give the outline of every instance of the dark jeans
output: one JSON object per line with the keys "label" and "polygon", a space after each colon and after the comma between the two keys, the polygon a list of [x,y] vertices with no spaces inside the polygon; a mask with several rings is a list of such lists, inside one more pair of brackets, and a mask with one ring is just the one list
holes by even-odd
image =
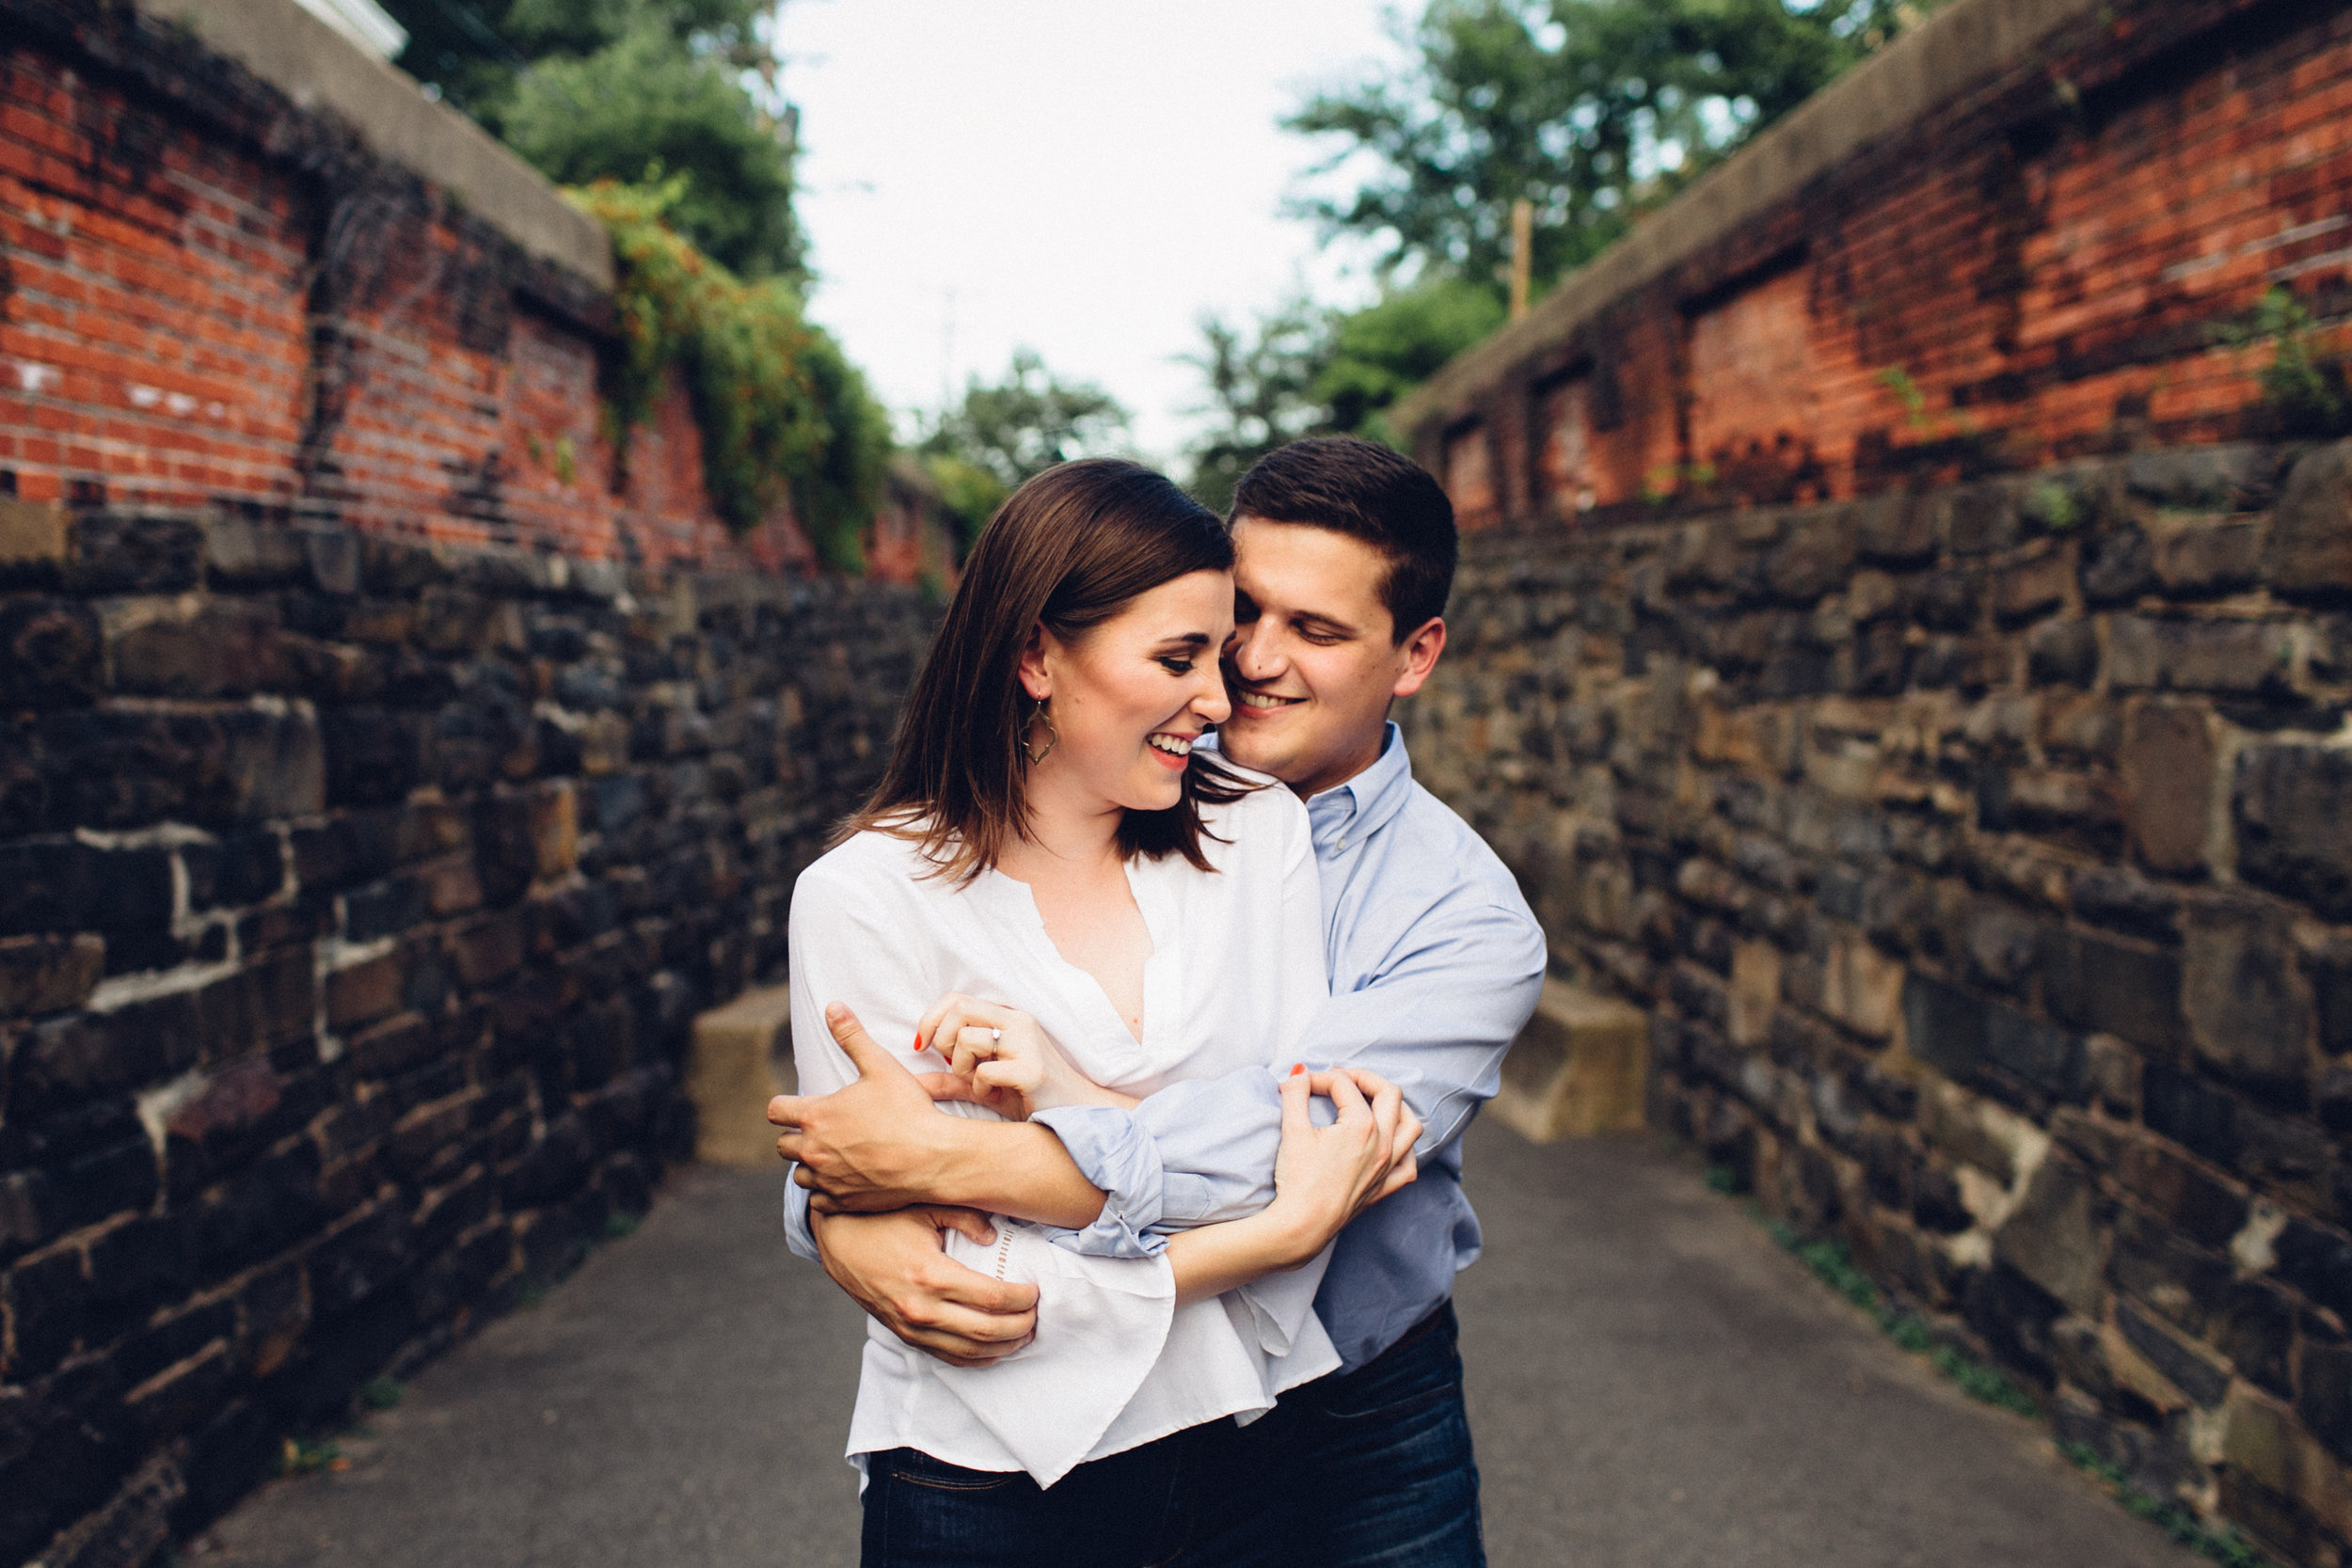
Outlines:
{"label": "dark jeans", "polygon": [[1212,1452],[1202,1471],[1191,1544],[1180,1560],[1184,1568],[1485,1568],[1477,1475],[1464,1404],[1455,1316],[1449,1301],[1382,1355],[1351,1372],[1327,1377],[1285,1394],[1274,1410],[1248,1426],[1205,1428]]}
{"label": "dark jeans", "polygon": [[1203,1444],[1205,1426],[1078,1466],[1050,1489],[1041,1489],[1026,1474],[966,1470],[906,1448],[872,1454],[863,1503],[862,1568],[1152,1568],[1172,1561],[1189,1531],[1188,1499]]}
{"label": "dark jeans", "polygon": [[1484,1568],[1476,1473],[1464,1407],[1454,1317],[1449,1303],[1373,1363],[1293,1390],[1248,1428],[1220,1420],[1078,1467],[1048,1491],[1024,1474],[969,1471],[906,1448],[872,1455],[864,1502],[863,1568]]}

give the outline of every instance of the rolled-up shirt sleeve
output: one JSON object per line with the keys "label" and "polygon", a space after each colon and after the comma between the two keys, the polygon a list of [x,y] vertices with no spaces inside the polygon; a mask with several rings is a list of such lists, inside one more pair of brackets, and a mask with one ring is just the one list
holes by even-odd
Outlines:
{"label": "rolled-up shirt sleeve", "polygon": [[1166,1243],[1157,1230],[1162,1219],[1165,1173],[1155,1147],[1130,1113],[1110,1107],[1074,1106],[1038,1111],[1029,1119],[1051,1128],[1089,1182],[1105,1194],[1103,1209],[1094,1221],[1082,1228],[1042,1227],[1047,1238],[1072,1250],[1106,1257],[1142,1257],[1159,1253]]}
{"label": "rolled-up shirt sleeve", "polygon": [[816,1244],[810,1221],[811,1195],[792,1179],[799,1165],[795,1163],[787,1165],[783,1205],[783,1219],[788,1248],[796,1256],[809,1261],[821,1263],[821,1258]]}

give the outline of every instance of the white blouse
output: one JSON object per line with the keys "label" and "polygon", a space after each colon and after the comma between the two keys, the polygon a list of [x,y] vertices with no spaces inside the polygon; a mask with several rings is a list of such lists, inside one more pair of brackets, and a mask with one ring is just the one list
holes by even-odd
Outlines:
{"label": "white blouse", "polygon": [[[1138,1097],[1181,1081],[1277,1063],[1327,996],[1318,882],[1305,808],[1288,789],[1273,784],[1227,805],[1203,807],[1209,874],[1175,855],[1130,862],[1127,877],[1154,947],[1145,968],[1142,1038],[1136,1037],[1092,975],[1064,960],[1047,934],[1026,885],[990,870],[963,888],[933,876],[913,844],[870,831],[846,841],[803,872],[792,898],[789,936],[794,1051],[801,1094],[827,1094],[856,1076],[824,1022],[823,1008],[840,1001],[913,1071],[942,1070],[941,1057],[911,1051],[918,1019],[951,990],[1023,1008],[1094,1082]],[[1328,1256],[1218,1298],[1177,1307],[1167,1259],[1090,1258],[1050,1243],[1037,1227],[996,1218],[999,1241],[984,1248],[951,1235],[948,1254],[983,1273],[1040,1285],[1036,1340],[991,1368],[956,1369],[908,1346],[870,1320],[848,1453],[863,1468],[863,1455],[904,1445],[972,1470],[1027,1471],[1048,1486],[1073,1466],[1224,1416],[1254,1418],[1282,1391],[1336,1369],[1339,1360],[1311,1307]],[[948,1102],[940,1112],[996,1118],[981,1106]]]}

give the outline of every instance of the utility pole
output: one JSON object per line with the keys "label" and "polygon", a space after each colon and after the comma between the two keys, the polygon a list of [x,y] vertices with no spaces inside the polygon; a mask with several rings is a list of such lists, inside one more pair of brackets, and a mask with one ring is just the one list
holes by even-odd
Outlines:
{"label": "utility pole", "polygon": [[943,418],[954,400],[954,381],[957,290],[951,285],[943,288],[943,309],[940,385],[940,405]]}
{"label": "utility pole", "polygon": [[1515,200],[1511,208],[1512,245],[1509,288],[1509,319],[1516,322],[1527,313],[1530,301],[1532,258],[1533,205],[1530,199],[1522,198]]}

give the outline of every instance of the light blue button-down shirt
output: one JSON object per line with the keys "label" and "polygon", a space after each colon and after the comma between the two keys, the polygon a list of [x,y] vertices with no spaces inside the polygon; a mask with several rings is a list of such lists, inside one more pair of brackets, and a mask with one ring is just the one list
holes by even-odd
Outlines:
{"label": "light blue button-down shirt", "polygon": [[[1457,816],[1413,781],[1402,736],[1391,723],[1382,755],[1359,775],[1307,801],[1318,866],[1331,998],[1289,1054],[1311,1067],[1362,1066],[1397,1084],[1423,1123],[1418,1180],[1367,1211],[1343,1231],[1314,1306],[1348,1370],[1373,1359],[1450,1295],[1454,1275],[1478,1257],[1481,1230],[1460,1184],[1460,1134],[1480,1105],[1497,1091],[1502,1055],[1534,1009],[1545,973],[1546,941],[1513,878],[1488,846]],[[1167,1231],[1248,1215],[1271,1199],[1280,1124],[1279,1065],[1164,1088],[1130,1112],[1083,1106],[1040,1113],[1106,1201],[1095,1224],[1055,1238],[1081,1252],[1130,1255],[1158,1251]],[[806,1224],[806,1194],[787,1183],[787,1227],[795,1252],[815,1257]]]}

